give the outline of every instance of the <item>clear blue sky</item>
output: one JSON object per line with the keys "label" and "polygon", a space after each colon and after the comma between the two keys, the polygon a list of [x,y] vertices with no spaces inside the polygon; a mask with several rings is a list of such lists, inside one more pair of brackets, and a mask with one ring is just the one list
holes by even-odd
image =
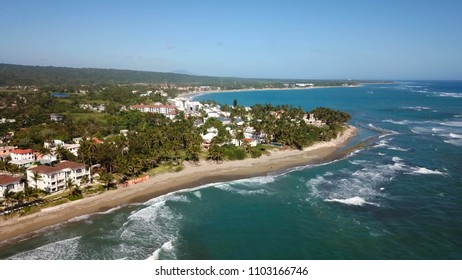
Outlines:
{"label": "clear blue sky", "polygon": [[220,76],[283,78],[362,79],[462,79],[462,0],[419,1],[401,0],[368,1],[326,0],[313,1],[269,0],[263,1],[241,0],[168,1],[68,0],[0,0],[0,63],[31,65],[110,68],[170,72],[183,69],[192,74]]}

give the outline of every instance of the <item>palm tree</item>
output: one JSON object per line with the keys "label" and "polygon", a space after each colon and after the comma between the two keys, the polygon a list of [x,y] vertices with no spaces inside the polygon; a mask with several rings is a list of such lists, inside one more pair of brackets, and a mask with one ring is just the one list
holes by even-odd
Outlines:
{"label": "palm tree", "polygon": [[99,179],[103,184],[106,188],[108,191],[114,184],[114,178],[113,174],[105,171],[100,174],[100,179]]}
{"label": "palm tree", "polygon": [[35,189],[39,188],[38,187],[38,181],[42,180],[42,176],[39,174],[35,172],[35,174],[34,172],[32,178],[35,183]]}
{"label": "palm tree", "polygon": [[217,162],[217,163],[222,160],[223,154],[223,148],[219,146],[219,145],[212,142],[212,144],[209,149],[209,153],[208,158],[213,160]]}
{"label": "palm tree", "polygon": [[24,199],[28,202],[33,198],[37,198],[38,197],[38,193],[36,188],[31,188],[33,187],[28,186],[28,184],[25,184],[23,194]]}
{"label": "palm tree", "polygon": [[87,175],[83,176],[80,180],[80,184],[83,186],[85,186],[89,183],[89,179]]}
{"label": "palm tree", "polygon": [[14,199],[15,193],[8,188],[6,188],[3,193],[4,202],[5,206],[8,206],[10,204],[14,204],[12,203],[16,200]]}
{"label": "palm tree", "polygon": [[69,191],[69,195],[76,196],[81,194],[81,191],[79,187],[74,181],[73,179],[69,178],[68,178],[65,183],[65,189]]}
{"label": "palm tree", "polygon": [[73,179],[69,178],[68,178],[65,183],[65,189],[69,191],[69,193],[72,193],[73,189],[77,186],[76,185]]}

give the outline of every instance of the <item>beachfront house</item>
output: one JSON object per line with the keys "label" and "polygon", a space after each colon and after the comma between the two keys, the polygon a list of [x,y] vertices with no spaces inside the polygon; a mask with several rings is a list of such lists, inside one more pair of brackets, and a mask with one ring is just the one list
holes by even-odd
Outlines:
{"label": "beachfront house", "polygon": [[22,182],[20,177],[16,177],[5,175],[0,175],[0,200],[3,200],[4,193],[6,189],[7,189],[13,192],[17,192],[25,190],[24,189],[24,182]]}
{"label": "beachfront house", "polygon": [[28,167],[32,165],[35,162],[36,158],[34,153],[32,149],[15,149],[10,152],[11,161],[10,163],[16,165],[20,167]]}
{"label": "beachfront house", "polygon": [[[55,192],[59,191],[64,190],[67,181],[71,179],[73,183],[77,186],[82,187],[82,179],[86,176],[89,180],[90,171],[86,168],[85,164],[69,161],[63,161],[53,166],[44,165],[31,168],[27,169],[27,179],[29,186],[33,186],[43,190],[47,192]],[[37,176],[33,175],[37,173]]]}

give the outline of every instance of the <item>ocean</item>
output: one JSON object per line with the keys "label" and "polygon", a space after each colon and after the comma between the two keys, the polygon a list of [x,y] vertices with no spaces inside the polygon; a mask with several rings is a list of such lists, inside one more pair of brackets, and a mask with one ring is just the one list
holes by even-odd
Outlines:
{"label": "ocean", "polygon": [[27,238],[11,243],[0,244],[0,259],[307,259],[311,260],[416,259],[462,259],[462,81],[412,81],[387,84],[367,84],[359,87],[220,93],[197,96],[197,100],[213,99],[223,104],[232,104],[235,98],[240,105],[250,106],[256,103],[289,104],[308,110],[323,106],[348,112],[352,115],[351,124],[359,128],[358,134],[350,143],[346,155],[332,162],[297,167],[281,172],[248,179],[210,184],[157,197],[146,202],[118,207],[105,212],[76,218],[64,223],[44,229]]}

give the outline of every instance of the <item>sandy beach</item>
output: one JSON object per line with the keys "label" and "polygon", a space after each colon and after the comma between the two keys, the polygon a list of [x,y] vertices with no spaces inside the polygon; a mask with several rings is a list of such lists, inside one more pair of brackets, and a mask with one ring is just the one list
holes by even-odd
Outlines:
{"label": "sandy beach", "polygon": [[330,160],[336,150],[344,145],[356,134],[357,128],[351,126],[335,139],[328,142],[321,142],[307,148],[302,151],[298,150],[271,151],[271,155],[265,155],[256,159],[248,159],[240,161],[226,161],[218,163],[207,161],[202,161],[196,164],[185,163],[185,167],[182,171],[175,173],[167,173],[154,176],[144,182],[115,190],[108,191],[101,194],[53,207],[42,209],[41,212],[25,216],[0,221],[0,242],[11,239],[25,237],[42,228],[64,222],[79,216],[100,212],[122,205],[137,202],[143,202],[155,197],[182,189],[191,188],[206,184],[260,176],[280,172],[292,167],[321,162]]}
{"label": "sandy beach", "polygon": [[192,98],[196,96],[211,94],[220,93],[229,93],[244,92],[265,91],[271,91],[292,90],[300,90],[315,89],[332,88],[353,87],[357,87],[361,85],[356,85],[348,86],[342,85],[340,86],[325,86],[305,87],[283,88],[265,88],[259,89],[251,88],[245,89],[223,90],[198,91],[183,93],[181,93],[177,96],[180,98]]}

